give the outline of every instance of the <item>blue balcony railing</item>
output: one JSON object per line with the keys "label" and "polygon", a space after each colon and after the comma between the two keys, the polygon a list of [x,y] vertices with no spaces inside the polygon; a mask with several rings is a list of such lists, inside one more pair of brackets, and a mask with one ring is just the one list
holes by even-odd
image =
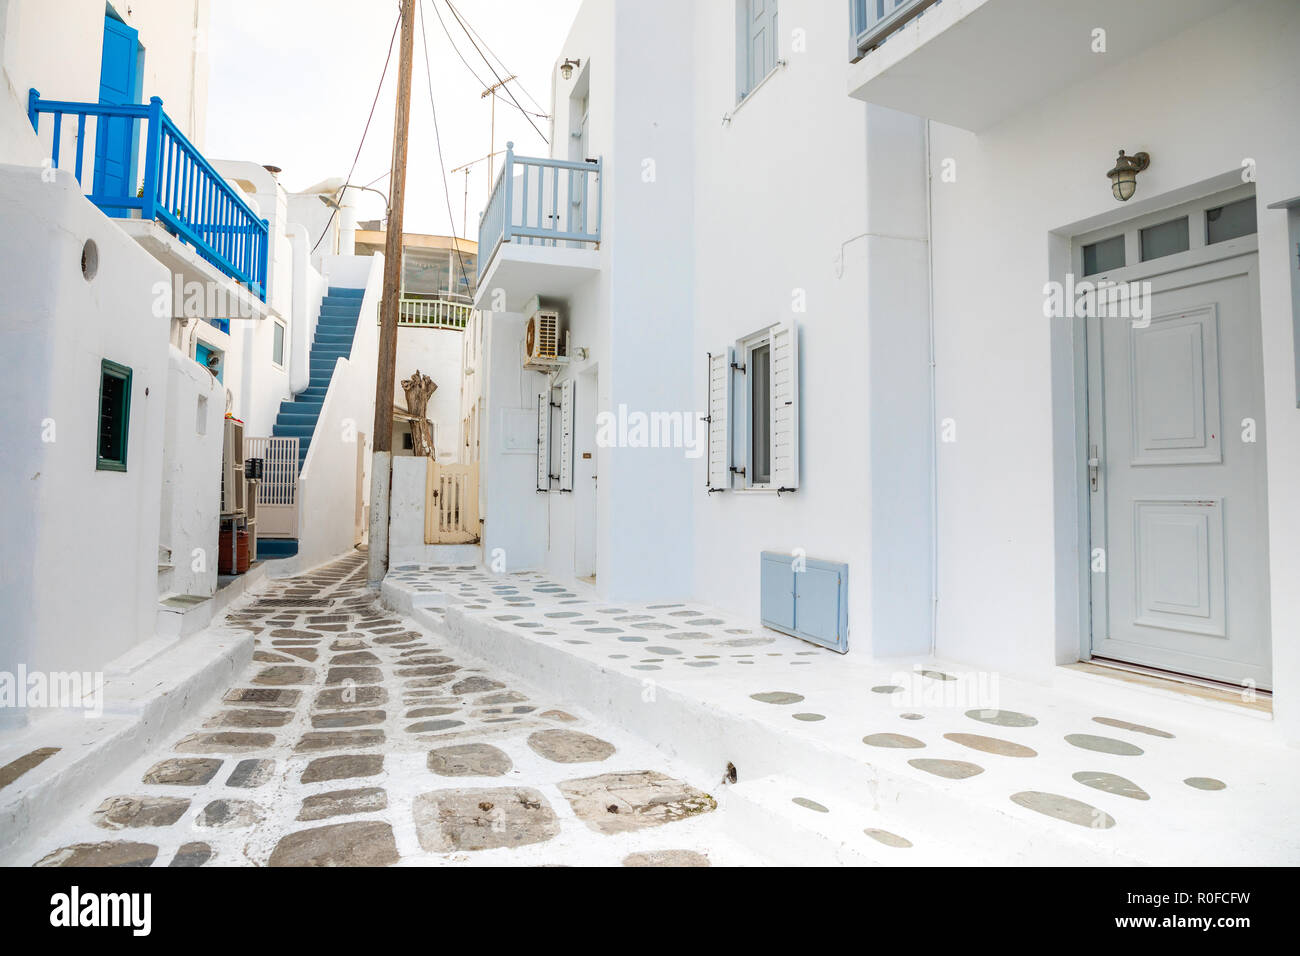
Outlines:
{"label": "blue balcony railing", "polygon": [[[29,91],[28,117],[38,134],[41,113],[53,115],[53,166],[60,168],[64,118],[77,118],[74,173],[78,183],[84,185],[87,119],[93,117],[96,125],[93,182],[86,197],[110,217],[156,220],[181,241],[192,246],[201,257],[266,300],[269,227],[187,139],[162,108],[162,100],[154,96],[147,105],[113,105],[43,100],[35,89]],[[135,192],[133,170],[128,174],[124,169],[136,161],[138,130],[145,130],[143,185]],[[99,146],[109,141],[116,144],[121,167],[110,175]]]}
{"label": "blue balcony railing", "polygon": [[502,172],[496,182],[479,224],[478,269],[480,277],[486,272],[501,245],[512,242],[532,245],[574,247],[598,245],[601,239],[602,190],[601,185],[602,160],[572,161],[515,156],[512,143],[508,143]]}
{"label": "blue balcony railing", "polygon": [[940,0],[849,0],[850,14],[850,59],[855,62],[877,46],[889,35],[919,15]]}

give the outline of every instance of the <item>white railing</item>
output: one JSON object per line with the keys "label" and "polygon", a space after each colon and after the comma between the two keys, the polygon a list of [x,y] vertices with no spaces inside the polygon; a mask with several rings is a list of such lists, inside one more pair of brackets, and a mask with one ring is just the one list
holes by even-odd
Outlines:
{"label": "white railing", "polygon": [[299,437],[247,437],[245,441],[245,461],[250,458],[260,458],[263,462],[262,478],[258,487],[257,507],[259,537],[275,537],[296,538],[298,534],[298,509]]}
{"label": "white railing", "polygon": [[503,167],[480,220],[478,252],[478,274],[483,277],[500,246],[507,243],[561,247],[599,246],[601,239],[602,196],[601,181],[603,162],[600,158],[589,161],[574,161],[516,156],[512,144],[508,143]]}
{"label": "white railing", "polygon": [[400,301],[398,324],[403,326],[443,328],[457,330],[464,330],[473,311],[473,305],[441,299],[419,299],[403,297]]}

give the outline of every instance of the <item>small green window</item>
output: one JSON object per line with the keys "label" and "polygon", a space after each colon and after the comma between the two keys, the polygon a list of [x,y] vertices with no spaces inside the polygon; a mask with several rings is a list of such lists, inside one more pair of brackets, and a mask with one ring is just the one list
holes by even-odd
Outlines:
{"label": "small green window", "polygon": [[285,327],[283,323],[278,322],[274,322],[273,335],[273,363],[277,366],[283,367],[284,361]]}
{"label": "small green window", "polygon": [[126,472],[132,372],[130,368],[106,359],[101,364],[97,461],[96,469]]}

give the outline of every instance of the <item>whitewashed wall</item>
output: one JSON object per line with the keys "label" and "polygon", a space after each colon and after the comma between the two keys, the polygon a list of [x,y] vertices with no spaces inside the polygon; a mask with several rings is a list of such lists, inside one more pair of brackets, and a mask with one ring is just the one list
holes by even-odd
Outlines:
{"label": "whitewashed wall", "polygon": [[[1212,192],[1237,179],[1243,158],[1256,160],[1267,434],[1274,665],[1278,726],[1300,740],[1300,645],[1293,639],[1300,614],[1300,551],[1295,532],[1300,525],[1300,416],[1296,403],[1291,296],[1296,277],[1295,247],[1288,241],[1285,213],[1266,210],[1267,204],[1300,195],[1300,124],[1292,120],[1300,94],[1300,21],[1290,0],[1250,0],[1001,123],[980,137],[937,125],[933,130],[932,163],[956,160],[957,182],[934,185],[935,284],[939,416],[955,418],[958,441],[939,448],[939,653],[954,659],[1039,676],[1079,655],[1077,575],[1069,574],[1080,544],[1071,513],[1073,494],[1054,469],[1052,448],[1073,441],[1073,421],[1053,378],[1052,325],[1042,318],[1042,292],[1069,243],[1054,232],[1094,217],[1126,218],[1170,205],[1170,197]],[[1119,148],[1150,151],[1153,165],[1139,176],[1137,197],[1122,207],[1113,200],[1104,175]]]}
{"label": "whitewashed wall", "polygon": [[[690,291],[693,266],[689,230],[693,183],[689,92],[693,65],[680,40],[681,24],[689,20],[691,4],[676,2],[662,5],[588,3],[581,9],[559,57],[583,61],[569,81],[553,73],[554,155],[567,160],[573,91],[585,82],[589,88],[587,156],[601,156],[604,165],[601,272],[569,297],[564,317],[570,336],[571,364],[552,381],[558,387],[566,378],[598,382],[594,402],[603,411],[622,405],[645,411],[687,410],[690,400]],[[575,453],[592,452],[600,479],[595,495],[553,493],[540,497],[546,518],[543,568],[557,575],[573,575],[579,546],[574,535],[595,508],[598,588],[613,600],[688,595],[691,589],[691,469],[680,449],[597,448],[592,434],[577,437]],[[502,500],[495,470],[502,450],[493,442],[485,481],[490,542],[505,533],[499,519]],[[494,314],[487,320],[490,341],[517,362],[520,355]],[[530,566],[532,538],[523,534],[506,549],[510,567]],[[504,407],[491,391],[487,427],[500,437]],[[541,376],[516,408],[532,408],[545,379]],[[510,374],[493,354],[492,381]],[[525,486],[522,473],[513,479],[522,487],[535,488],[535,463]],[[655,175],[642,175],[649,159]]]}
{"label": "whitewashed wall", "polygon": [[172,570],[159,573],[158,593],[209,597],[216,592],[224,409],[224,390],[211,374],[173,347],[168,358],[159,537],[160,546],[170,551]]}
{"label": "whitewashed wall", "polygon": [[[461,461],[461,403],[463,343],[465,332],[458,330],[401,326],[399,330],[394,382],[394,401],[402,407],[406,406],[405,393],[400,383],[418,370],[432,378],[438,387],[429,404],[427,416],[433,424],[435,432],[435,451],[438,462],[453,463]],[[412,454],[403,450],[395,438],[393,455]]]}
{"label": "whitewashed wall", "polygon": [[928,354],[924,155],[919,122],[848,99],[844,83],[845,6],[810,0],[781,0],[779,50],[785,62],[737,108],[734,3],[698,4],[694,7],[695,116],[694,315],[692,386],[695,408],[706,408],[706,357],[775,322],[793,321],[800,327],[801,391],[801,484],[794,494],[744,490],[705,494],[707,462],[697,461],[693,473],[695,598],[755,618],[759,612],[759,552],[803,550],[807,557],[848,563],[850,651],[879,654],[925,652],[930,644]]}
{"label": "whitewashed wall", "polygon": [[[27,89],[35,87],[44,98],[98,103],[105,8],[104,0],[8,0],[3,51],[0,56],[7,82],[0,84],[0,162],[38,164],[49,155],[50,120],[44,118],[42,148],[37,149],[26,113]],[[209,18],[209,0],[133,0],[114,6],[127,24],[139,31],[140,42],[145,51],[142,84],[142,103],[155,94],[164,100],[164,109],[198,148],[203,149],[206,121],[208,61],[206,36]],[[71,157],[71,137],[65,137],[67,156]]]}
{"label": "whitewashed wall", "polygon": [[[374,388],[378,346],[377,314],[382,290],[383,256],[367,257],[343,257],[335,260],[330,274],[339,277],[338,285],[365,289],[350,359],[339,359],[300,478],[300,501],[298,566],[305,568],[316,566],[352,549],[355,543],[355,513],[358,492],[368,500],[370,450],[373,444]],[[358,442],[363,452],[363,470],[358,490]]]}
{"label": "whitewashed wall", "polygon": [[[6,502],[0,544],[0,619],[0,670],[22,661],[30,668],[95,671],[153,632],[157,594],[157,555],[168,376],[168,320],[153,316],[153,285],[167,280],[167,270],[87,201],[69,172],[60,172],[54,182],[43,182],[40,169],[0,166],[0,259],[9,282],[7,295],[0,296],[0,395],[8,460],[0,475],[0,492]],[[100,369],[105,357],[132,368],[127,472],[96,471]],[[87,239],[98,246],[98,271],[91,281],[83,277],[80,259]]]}
{"label": "whitewashed wall", "polygon": [[480,368],[488,401],[483,426],[480,466],[480,515],[483,519],[482,551],[484,562],[510,572],[541,568],[547,556],[547,505],[545,497],[536,493],[536,395],[545,384],[545,376],[522,369],[524,324],[521,316],[507,313],[484,313],[484,360]]}

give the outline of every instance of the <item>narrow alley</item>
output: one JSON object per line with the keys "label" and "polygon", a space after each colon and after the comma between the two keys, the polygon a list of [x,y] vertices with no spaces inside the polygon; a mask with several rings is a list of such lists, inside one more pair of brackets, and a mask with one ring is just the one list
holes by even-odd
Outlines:
{"label": "narrow alley", "polygon": [[544,865],[710,865],[760,862],[722,835],[712,795],[675,777],[661,755],[625,734],[565,709],[566,705],[448,648],[428,632],[376,606],[365,588],[363,556],[357,553],[305,575],[280,581],[228,616],[223,625],[256,633],[255,657],[236,683],[194,725],[147,753],[68,815],[29,862],[45,866],[186,866],[217,865],[326,866],[413,864]]}

